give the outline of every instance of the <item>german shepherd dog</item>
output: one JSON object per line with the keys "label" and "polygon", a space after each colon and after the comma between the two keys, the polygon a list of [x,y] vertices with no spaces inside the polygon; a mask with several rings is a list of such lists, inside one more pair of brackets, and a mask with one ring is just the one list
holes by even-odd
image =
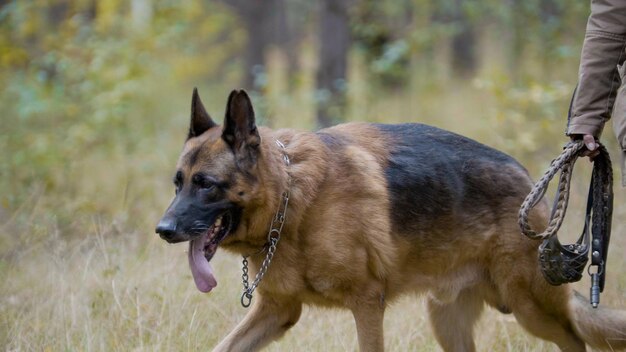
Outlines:
{"label": "german shepherd dog", "polygon": [[[228,98],[224,122],[221,126],[211,119],[194,89],[188,135],[175,170],[176,195],[155,230],[168,243],[189,241],[189,263],[198,290],[208,293],[217,283],[209,263],[218,247],[240,255],[258,254],[248,257],[251,278],[260,270],[268,249],[268,234],[278,210],[283,206],[285,191],[289,196],[284,225],[272,259],[254,295],[251,308],[243,321],[216,347],[215,351],[256,351],[282,336],[300,317],[303,304],[348,308],[354,314],[360,351],[383,351],[383,316],[387,303],[408,292],[427,293],[429,318],[437,340],[445,351],[474,351],[473,328],[485,305],[514,316],[529,333],[554,343],[564,351],[585,351],[587,346],[613,350],[626,348],[626,312],[602,308],[594,309],[568,286],[550,286],[542,276],[537,260],[539,243],[521,235],[517,222],[518,209],[533,184],[526,170],[510,156],[457,134],[420,124],[391,125],[360,123],[343,124],[312,133],[287,129],[273,130],[256,126],[252,103],[244,90],[233,91]],[[548,208],[544,201],[530,217],[531,223],[536,229],[546,223]]]}

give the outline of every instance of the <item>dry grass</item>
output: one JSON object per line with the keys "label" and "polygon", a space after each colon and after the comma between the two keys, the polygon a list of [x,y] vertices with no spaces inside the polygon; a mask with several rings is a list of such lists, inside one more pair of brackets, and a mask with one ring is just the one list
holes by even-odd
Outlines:
{"label": "dry grass", "polygon": [[[0,340],[6,350],[29,351],[83,350],[88,351],[192,351],[209,349],[243,317],[245,310],[239,305],[240,285],[240,260],[221,251],[214,260],[220,286],[207,296],[196,291],[188,269],[184,245],[167,245],[156,237],[138,233],[118,233],[113,226],[94,223],[82,240],[64,241],[56,234],[16,254],[9,265],[5,263],[1,269],[0,300]],[[318,351],[357,350],[355,327],[350,312],[306,308],[300,321],[281,341],[270,346],[269,351],[313,350]],[[406,297],[390,306],[385,319],[386,345],[389,351],[435,351],[439,349],[429,329],[423,301],[420,297]],[[554,350],[553,346],[526,334],[511,317],[488,309],[475,331],[479,350],[508,351],[535,351]],[[626,277],[621,270],[626,264],[621,254],[626,248],[623,223],[616,222],[611,258],[610,277],[601,303],[607,306],[626,306]],[[580,288],[584,293],[587,289],[586,278]],[[617,219],[625,219],[623,209]]]}
{"label": "dry grass", "polygon": [[[183,111],[176,120],[130,155],[120,151],[115,158],[88,155],[79,167],[68,171],[68,177],[78,183],[64,201],[71,205],[84,198],[91,198],[86,206],[67,206],[79,210],[70,226],[57,226],[56,209],[51,208],[42,189],[30,190],[32,194],[19,208],[9,211],[0,206],[0,346],[9,351],[188,351],[210,350],[247,312],[239,305],[241,259],[219,251],[213,260],[219,284],[211,294],[201,294],[195,288],[187,264],[185,245],[168,245],[151,232],[173,191],[168,181],[180,142],[171,136],[183,136],[187,112]],[[395,116],[394,122],[413,120],[417,116],[427,116],[423,121],[459,132],[511,153],[525,163],[536,179],[563,142],[561,122],[548,127],[540,142],[553,147],[545,150],[524,149],[504,138],[511,126],[493,114],[493,97],[484,97],[484,92],[468,89],[414,99],[415,91],[395,94],[373,103],[351,98],[357,108],[350,111],[350,119],[393,122],[382,117]],[[299,323],[280,341],[271,345],[268,351],[352,351],[357,349],[356,333],[352,315],[348,311],[324,310],[306,307]],[[385,322],[385,344],[389,351],[440,351],[429,327],[422,298],[410,296],[393,303],[387,311]],[[525,333],[512,318],[488,309],[480,321],[475,334],[479,350],[504,351],[552,351],[554,347]],[[626,308],[626,260],[622,254],[626,251],[626,190],[616,188],[614,223],[608,282],[601,305]],[[269,113],[275,125],[311,128],[311,110],[301,108],[310,103],[305,87],[294,95],[296,100],[270,103]],[[575,184],[567,224],[561,233],[574,237],[578,231],[584,198],[585,184]],[[582,293],[588,292],[588,277],[577,286]],[[210,111],[221,111],[221,105],[208,104]],[[187,101],[175,100],[185,110]],[[293,117],[302,115],[302,110],[308,111],[302,120]]]}

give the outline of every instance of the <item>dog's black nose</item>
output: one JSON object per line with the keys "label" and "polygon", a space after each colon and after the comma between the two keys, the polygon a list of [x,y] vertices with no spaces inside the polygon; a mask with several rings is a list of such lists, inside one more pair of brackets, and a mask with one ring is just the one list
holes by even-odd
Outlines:
{"label": "dog's black nose", "polygon": [[176,231],[176,224],[174,220],[164,218],[162,219],[161,219],[157,226],[155,230],[160,236],[162,238],[166,240],[170,240],[175,237]]}

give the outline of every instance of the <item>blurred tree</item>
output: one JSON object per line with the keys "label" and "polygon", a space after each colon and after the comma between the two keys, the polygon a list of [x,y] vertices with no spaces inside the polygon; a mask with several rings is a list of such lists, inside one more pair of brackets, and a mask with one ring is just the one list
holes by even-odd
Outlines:
{"label": "blurred tree", "polygon": [[287,59],[287,86],[291,92],[294,88],[302,72],[300,65],[302,43],[307,40],[307,36],[310,32],[311,18],[310,14],[314,11],[316,3],[306,0],[282,0],[284,3],[286,25],[286,29],[279,39],[281,40],[278,44],[279,49],[282,51]]}
{"label": "blurred tree", "polygon": [[319,127],[327,127],[341,120],[344,115],[346,100],[348,53],[351,41],[348,9],[350,0],[321,0],[319,24],[319,63],[317,71],[316,97],[317,107],[317,123]]}
{"label": "blurred tree", "polygon": [[49,24],[52,28],[58,28],[67,18],[70,8],[69,4],[69,0],[56,0],[51,2],[51,5],[47,9],[48,20]]}
{"label": "blurred tree", "polygon": [[465,79],[472,78],[476,73],[479,65],[478,52],[478,37],[475,21],[471,15],[479,5],[474,2],[461,0],[445,0],[439,2],[435,8],[433,19],[435,23],[441,23],[450,27],[450,66],[453,76]]}
{"label": "blurred tree", "polygon": [[454,9],[451,15],[453,19],[455,27],[455,32],[451,41],[451,59],[452,71],[455,76],[459,76],[463,78],[471,78],[475,75],[479,65],[478,61],[477,48],[478,44],[476,26],[474,22],[470,17],[468,12],[464,5],[463,0],[455,0],[455,4]]}
{"label": "blurred tree", "polygon": [[549,67],[550,62],[554,62],[555,58],[559,58],[559,49],[563,45],[559,43],[561,40],[561,35],[565,29],[563,17],[564,7],[564,2],[560,0],[541,0],[539,4],[539,12],[541,40],[539,44],[539,52],[541,56],[541,66],[544,70],[544,74],[548,72],[544,69]]}
{"label": "blurred tree", "polygon": [[525,17],[526,17],[524,12],[526,8],[523,3],[516,0],[507,0],[510,4],[510,8],[512,20],[511,23],[512,39],[510,42],[509,64],[510,70],[515,76],[520,76],[516,73],[522,72],[516,68],[520,67],[523,57],[522,57],[526,43],[524,36],[524,31],[530,23],[526,22]]}
{"label": "blurred tree", "polygon": [[221,0],[232,8],[242,21],[247,35],[247,42],[244,57],[244,68],[242,85],[244,89],[262,91],[267,83],[266,71],[267,67],[266,58],[266,52],[272,44],[285,46],[289,41],[288,31],[287,27],[286,8],[285,0]]}
{"label": "blurred tree", "polygon": [[352,13],[351,24],[354,42],[364,54],[366,60],[369,64],[369,69],[372,79],[372,83],[379,83],[386,89],[397,89],[405,87],[408,80],[407,72],[410,68],[410,52],[407,38],[413,22],[414,6],[411,1],[394,1],[360,0]]}

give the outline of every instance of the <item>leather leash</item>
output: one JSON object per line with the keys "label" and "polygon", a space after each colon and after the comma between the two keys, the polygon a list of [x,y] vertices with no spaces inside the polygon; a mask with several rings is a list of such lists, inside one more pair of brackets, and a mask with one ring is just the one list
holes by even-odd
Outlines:
{"label": "leather leash", "polygon": [[[587,269],[591,277],[590,302],[594,308],[598,307],[601,292],[604,290],[613,205],[613,180],[611,160],[605,147],[599,144],[600,153],[593,160],[593,170],[589,188],[584,228],[577,242],[573,244],[562,245],[558,239],[557,233],[564,219],[569,199],[570,184],[574,163],[585,148],[583,141],[572,141],[567,144],[561,154],[553,160],[547,171],[533,187],[520,208],[518,223],[523,234],[532,239],[542,239],[543,243],[539,246],[539,264],[544,277],[552,286],[581,280],[591,249],[591,263]],[[538,234],[529,226],[528,217],[530,212],[544,196],[551,180],[559,170],[561,172],[552,210],[547,228]]]}

